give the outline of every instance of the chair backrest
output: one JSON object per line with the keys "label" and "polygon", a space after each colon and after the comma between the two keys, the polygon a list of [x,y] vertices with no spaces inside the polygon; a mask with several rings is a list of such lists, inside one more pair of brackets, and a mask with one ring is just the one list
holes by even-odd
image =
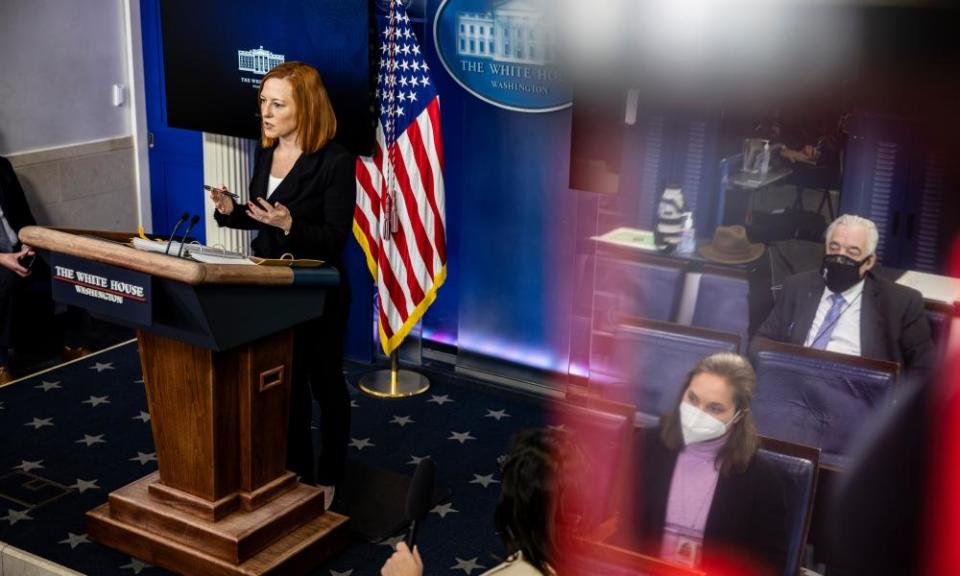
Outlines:
{"label": "chair backrest", "polygon": [[705,329],[664,322],[636,319],[629,319],[618,327],[615,333],[610,376],[604,379],[591,377],[591,387],[600,388],[602,394],[606,397],[635,405],[641,414],[654,418],[672,409],[688,373],[703,357],[716,352],[736,352],[740,346],[740,336]]}
{"label": "chair backrest", "polygon": [[739,335],[746,342],[749,325],[749,285],[746,270],[705,266],[700,279],[692,321],[692,325]]}
{"label": "chair backrest", "polygon": [[783,576],[793,576],[797,574],[800,567],[809,529],[815,497],[819,469],[820,449],[770,438],[762,437],[762,445],[759,456],[771,463],[780,475],[787,508],[787,557]]}
{"label": "chair backrest", "polygon": [[937,355],[938,361],[942,359],[949,341],[950,330],[954,307],[949,305],[937,303],[927,302],[925,305],[926,315],[930,325],[931,338],[937,351]]}
{"label": "chair backrest", "polygon": [[607,249],[597,258],[594,297],[594,329],[612,332],[623,317],[636,317],[669,322],[675,317],[680,301],[687,264],[683,261],[664,258],[651,255],[628,255],[618,251]]}
{"label": "chair backrest", "polygon": [[549,418],[551,425],[560,426],[571,434],[587,458],[587,468],[582,471],[585,476],[579,480],[584,491],[583,498],[592,508],[586,512],[596,515],[587,519],[588,523],[599,524],[619,512],[630,456],[632,452],[633,406],[580,394],[568,394],[566,401],[552,404]]}
{"label": "chair backrest", "polygon": [[844,464],[846,448],[869,414],[888,402],[899,375],[899,364],[817,350],[771,341],[760,341],[755,352],[754,365],[757,376],[757,391],[752,406],[759,433],[776,438],[817,447],[823,451],[823,464],[839,468]]}

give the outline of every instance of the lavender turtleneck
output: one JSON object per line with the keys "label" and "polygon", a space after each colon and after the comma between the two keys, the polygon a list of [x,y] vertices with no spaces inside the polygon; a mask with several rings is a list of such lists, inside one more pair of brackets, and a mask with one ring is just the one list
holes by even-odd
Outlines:
{"label": "lavender turtleneck", "polygon": [[694,565],[699,562],[704,530],[712,503],[719,476],[716,464],[716,455],[728,438],[724,436],[713,440],[691,444],[685,447],[678,456],[673,474],[669,492],[661,551],[661,556],[665,559],[683,564]]}

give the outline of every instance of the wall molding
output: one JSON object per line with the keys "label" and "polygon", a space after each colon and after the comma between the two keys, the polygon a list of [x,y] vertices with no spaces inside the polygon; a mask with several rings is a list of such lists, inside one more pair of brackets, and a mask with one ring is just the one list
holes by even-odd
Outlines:
{"label": "wall molding", "polygon": [[62,146],[27,151],[10,154],[6,156],[15,169],[23,167],[93,155],[108,152],[133,148],[133,136],[128,136],[118,137],[79,143],[70,144]]}

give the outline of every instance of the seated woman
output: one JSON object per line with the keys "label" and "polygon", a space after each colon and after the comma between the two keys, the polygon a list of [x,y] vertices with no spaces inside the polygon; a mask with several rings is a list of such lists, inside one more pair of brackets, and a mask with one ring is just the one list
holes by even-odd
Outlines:
{"label": "seated woman", "polygon": [[786,504],[777,471],[767,461],[756,457],[759,441],[750,409],[756,385],[755,373],[746,358],[730,353],[717,353],[702,359],[689,374],[675,409],[662,417],[659,427],[647,430],[638,444],[636,479],[639,489],[633,517],[623,528],[630,533],[617,539],[638,547],[645,553],[716,574],[783,574],[786,555]]}
{"label": "seated woman", "polygon": [[[567,491],[577,489],[568,481],[579,476],[571,471],[571,467],[580,465],[584,460],[567,433],[556,429],[538,429],[518,432],[514,439],[511,449],[502,466],[502,487],[495,514],[495,525],[509,555],[506,561],[481,575],[526,576],[555,575],[554,569],[559,527],[577,519],[576,513],[569,519],[564,517],[567,510],[557,506],[558,501],[570,501]],[[381,570],[382,576],[422,576],[424,568],[417,547],[412,551],[401,541]]]}

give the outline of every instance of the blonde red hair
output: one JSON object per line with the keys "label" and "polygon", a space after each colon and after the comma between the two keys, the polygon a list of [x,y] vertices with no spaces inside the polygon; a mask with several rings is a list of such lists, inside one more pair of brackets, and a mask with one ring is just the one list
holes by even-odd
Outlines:
{"label": "blonde red hair", "polygon": [[[258,106],[263,87],[269,79],[283,79],[290,82],[297,113],[297,137],[303,152],[308,154],[315,152],[324,146],[336,134],[337,124],[336,117],[327,91],[318,71],[310,65],[300,62],[293,61],[281,64],[273,68],[263,77],[257,95]],[[275,139],[264,136],[261,125],[261,145],[265,148],[273,147]]]}

